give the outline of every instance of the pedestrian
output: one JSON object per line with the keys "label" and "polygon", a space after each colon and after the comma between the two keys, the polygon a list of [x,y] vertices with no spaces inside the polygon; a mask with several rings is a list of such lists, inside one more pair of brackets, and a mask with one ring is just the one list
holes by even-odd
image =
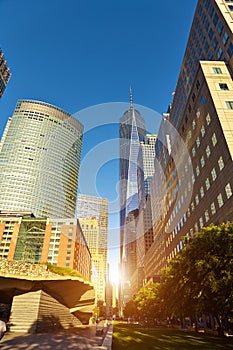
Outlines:
{"label": "pedestrian", "polygon": [[2,339],[6,331],[6,324],[1,318],[0,320],[0,341]]}

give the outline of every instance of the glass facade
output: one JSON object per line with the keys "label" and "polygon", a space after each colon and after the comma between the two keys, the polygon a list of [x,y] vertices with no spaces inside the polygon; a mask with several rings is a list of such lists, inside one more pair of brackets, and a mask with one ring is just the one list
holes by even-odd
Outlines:
{"label": "glass facade", "polygon": [[126,111],[120,120],[120,224],[122,228],[125,223],[125,219],[130,212],[138,208],[138,184],[137,173],[138,159],[140,146],[140,142],[144,141],[146,133],[145,128],[145,122],[144,120],[138,111],[131,107],[128,111]]}
{"label": "glass facade", "polygon": [[27,100],[19,100],[13,115],[9,120],[1,141],[0,150],[0,185],[1,189],[0,202],[0,210],[17,211],[30,211],[37,217],[48,217],[55,218],[62,217],[66,218],[75,216],[76,197],[78,186],[78,177],[82,144],[82,140],[83,126],[74,118],[68,113],[59,108],[43,102]]}

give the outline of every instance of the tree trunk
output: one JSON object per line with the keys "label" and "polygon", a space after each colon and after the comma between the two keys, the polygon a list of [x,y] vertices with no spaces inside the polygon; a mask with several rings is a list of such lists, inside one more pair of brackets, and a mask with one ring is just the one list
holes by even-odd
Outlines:
{"label": "tree trunk", "polygon": [[219,337],[220,336],[224,336],[224,331],[221,320],[219,316],[220,315],[216,315],[216,318],[218,326],[217,329]]}

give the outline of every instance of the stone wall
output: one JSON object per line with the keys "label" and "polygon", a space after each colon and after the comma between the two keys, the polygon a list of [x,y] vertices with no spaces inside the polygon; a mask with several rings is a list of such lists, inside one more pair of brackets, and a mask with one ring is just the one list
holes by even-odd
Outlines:
{"label": "stone wall", "polygon": [[42,264],[34,264],[22,261],[10,260],[9,260],[5,258],[0,258],[0,275],[2,276],[9,275],[18,276],[39,277],[49,277],[58,276],[48,270],[47,271],[47,266]]}

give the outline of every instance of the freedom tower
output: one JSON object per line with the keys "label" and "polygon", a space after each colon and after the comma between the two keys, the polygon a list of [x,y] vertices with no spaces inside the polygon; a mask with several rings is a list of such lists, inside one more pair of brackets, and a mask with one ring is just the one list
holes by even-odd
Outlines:
{"label": "freedom tower", "polygon": [[[138,208],[138,184],[137,169],[140,144],[145,138],[146,133],[145,126],[145,122],[140,113],[140,112],[133,108],[132,94],[132,90],[130,87],[130,107],[123,115],[120,119],[120,199],[120,254],[122,285],[121,290],[125,288],[125,284],[130,274],[131,267],[133,264],[130,254],[131,248],[130,249],[131,244],[135,244],[135,229],[133,229],[135,221],[134,218]],[[121,299],[124,298],[121,292]],[[124,300],[120,301],[124,304]]]}

